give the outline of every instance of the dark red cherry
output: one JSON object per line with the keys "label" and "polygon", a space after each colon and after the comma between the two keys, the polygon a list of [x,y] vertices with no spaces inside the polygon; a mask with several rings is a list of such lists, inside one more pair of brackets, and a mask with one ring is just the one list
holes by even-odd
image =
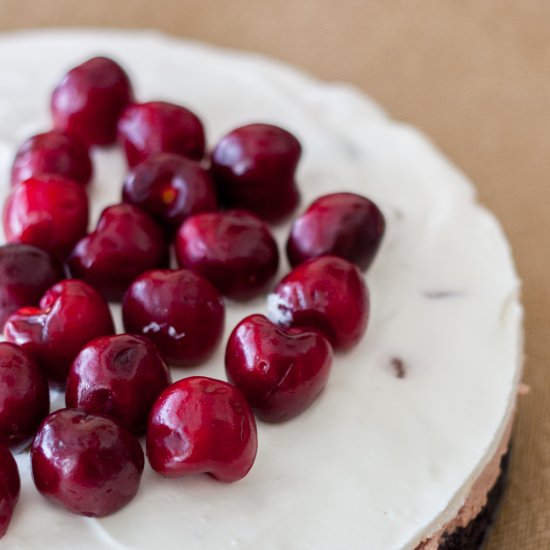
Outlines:
{"label": "dark red cherry", "polygon": [[39,425],[49,412],[49,390],[46,378],[32,356],[18,346],[7,342],[0,342],[0,445],[14,447],[33,437]]}
{"label": "dark red cherry", "polygon": [[280,422],[293,418],[308,408],[326,386],[332,362],[332,348],[328,341],[317,331],[307,331],[296,329],[285,331],[275,325],[262,315],[251,315],[239,323],[233,331],[228,340],[225,356],[225,364],[228,378],[243,394],[260,419],[271,422]]}
{"label": "dark red cherry", "polygon": [[189,366],[196,365],[206,360],[213,352],[219,343],[222,335],[224,324],[224,306],[223,301],[217,290],[208,280],[190,271],[183,270],[156,270],[145,273],[133,282],[125,296],[122,310],[124,326],[128,333],[141,334],[156,344],[161,354],[171,366]]}
{"label": "dark red cherry", "polygon": [[14,509],[19,499],[20,491],[20,478],[17,464],[10,451],[6,446],[0,444],[0,539],[5,535],[12,517]]}
{"label": "dark red cherry", "polygon": [[208,171],[202,168],[198,163],[180,156],[171,154],[160,154],[149,158],[136,166],[128,175],[124,184],[123,193],[123,200],[144,210],[160,223],[169,229],[174,230],[178,228],[185,219],[194,214],[217,210],[217,199],[214,184]]}
{"label": "dark red cherry", "polygon": [[21,244],[7,244],[0,247],[0,330],[2,330],[5,322],[9,315],[25,305],[36,306],[45,291],[64,276],[61,264],[48,253],[41,249],[33,246]]}
{"label": "dark red cherry", "polygon": [[119,204],[107,208],[102,212],[95,231],[80,240],[75,247],[68,261],[71,274],[86,281],[100,291],[107,300],[119,302],[130,284],[136,277],[147,270],[165,265],[167,258],[167,245],[162,231],[150,217],[137,207],[127,204]]}
{"label": "dark red cherry", "polygon": [[69,279],[57,283],[45,293],[40,302],[40,308],[28,307],[19,310],[8,318],[5,327],[5,335],[7,340],[20,345],[35,357],[46,374],[53,382],[60,386],[65,384],[70,365],[83,346],[96,337],[112,334],[114,330],[113,320],[107,304],[99,293],[92,287],[80,280]]}
{"label": "dark red cherry", "polygon": [[162,101],[153,101],[145,103],[129,105],[122,114],[118,124],[118,132],[119,140],[124,148],[129,166],[133,167],[151,156],[161,153],[171,153],[198,160],[204,156],[205,142],[204,128],[201,121],[194,113],[185,107]]}
{"label": "dark red cherry", "polygon": [[33,442],[31,453],[32,474],[38,492],[74,513],[92,517],[104,517],[117,511],[130,502],[137,493],[144,466],[144,454],[137,438],[110,419],[69,409],[62,409],[51,414],[44,420]]}
{"label": "dark red cherry", "polygon": [[67,380],[66,407],[79,409],[91,414],[98,414],[112,418],[129,431],[137,432],[145,429],[148,415],[152,406],[159,395],[172,381],[170,372],[154,344],[146,338],[134,335],[122,334],[121,335],[101,337],[89,342],[80,352],[72,364]]}
{"label": "dark red cherry", "polygon": [[301,155],[301,144],[290,132],[276,126],[265,124],[251,124],[233,130],[219,141],[212,154],[212,170],[222,202],[230,208],[238,208],[251,211],[269,222],[276,222],[288,216],[298,204],[299,194],[295,181],[295,171]]}
{"label": "dark red cherry", "polygon": [[268,300],[270,319],[283,327],[315,328],[324,334],[335,348],[343,350],[351,348],[359,342],[366,330],[369,312],[369,296],[366,284],[357,267],[346,260],[333,256],[323,256],[301,264],[282,279]]}
{"label": "dark red cherry", "polygon": [[57,177],[44,175],[26,180],[15,187],[9,195],[5,204],[3,221],[5,234],[9,242],[29,244],[43,249],[57,257],[64,258],[71,251],[75,244],[86,232],[88,221],[88,201],[84,187],[73,181]]}
{"label": "dark red cherry", "polygon": [[257,449],[257,431],[252,411],[241,393],[232,384],[209,378],[196,376],[183,379],[173,384],[162,393],[153,407],[149,419],[147,431],[147,455],[153,469],[166,477],[178,477],[206,472],[221,481],[232,482],[243,478],[250,470],[255,460]]}
{"label": "dark red cherry", "polygon": [[67,134],[63,132],[53,130],[32,136],[19,148],[12,166],[11,181],[14,185],[32,177],[39,176],[46,174],[63,177],[85,185],[90,181],[93,169],[87,147],[77,136]]}
{"label": "dark red cherry", "polygon": [[384,234],[385,224],[383,215],[377,206],[367,198],[353,193],[337,193],[323,196],[314,201],[303,214],[294,221],[287,243],[287,254],[291,265],[295,266],[307,260],[324,255],[333,255],[342,257],[359,266],[363,271],[367,269],[374,258]]}
{"label": "dark red cherry", "polygon": [[266,224],[254,215],[244,211],[234,210],[230,211],[199,214],[188,218],[178,230],[175,243],[176,257],[180,266],[195,271],[210,280],[222,294],[235,299],[246,299],[262,293],[272,280],[278,270],[279,256],[277,245]]}
{"label": "dark red cherry", "polygon": [[52,115],[55,129],[78,136],[86,143],[90,145],[108,145],[115,142],[117,123],[122,110],[134,99],[131,84],[127,75],[121,67],[113,60],[103,57],[95,57],[69,70],[53,92],[51,103]]}

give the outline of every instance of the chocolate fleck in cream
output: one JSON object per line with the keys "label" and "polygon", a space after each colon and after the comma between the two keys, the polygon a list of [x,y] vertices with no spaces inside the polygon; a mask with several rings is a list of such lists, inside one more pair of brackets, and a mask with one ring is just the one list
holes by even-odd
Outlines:
{"label": "chocolate fleck in cream", "polygon": [[406,366],[404,362],[401,358],[397,357],[393,357],[391,360],[391,366],[394,372],[396,377],[401,379],[406,377]]}

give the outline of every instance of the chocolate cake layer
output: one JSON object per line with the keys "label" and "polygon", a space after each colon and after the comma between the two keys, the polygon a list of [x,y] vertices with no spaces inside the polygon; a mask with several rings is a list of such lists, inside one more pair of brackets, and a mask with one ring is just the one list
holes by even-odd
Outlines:
{"label": "chocolate cake layer", "polygon": [[444,533],[438,550],[481,550],[485,543],[498,510],[500,501],[504,493],[506,483],[510,452],[509,451],[501,458],[500,469],[500,474],[496,482],[487,495],[487,503],[480,513],[466,526],[457,528],[451,533]]}

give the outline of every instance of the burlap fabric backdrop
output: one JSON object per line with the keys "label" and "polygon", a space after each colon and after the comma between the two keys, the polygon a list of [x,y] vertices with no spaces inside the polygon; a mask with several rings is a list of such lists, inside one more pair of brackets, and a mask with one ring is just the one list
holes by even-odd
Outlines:
{"label": "burlap fabric backdrop", "polygon": [[233,0],[229,2],[210,0],[94,0],[86,3],[73,0],[0,0],[0,31],[40,26],[81,25],[156,28],[178,35],[210,41],[219,45],[251,49],[290,61],[322,77],[353,82],[380,101],[394,116],[411,122],[424,130],[477,184],[481,200],[498,215],[512,244],[524,288],[523,298],[526,309],[526,346],[527,360],[525,379],[532,391],[521,401],[515,431],[510,480],[502,512],[489,546],[491,550],[548,550],[550,546],[550,283],[550,34],[550,1],[463,0],[398,1],[324,0]]}

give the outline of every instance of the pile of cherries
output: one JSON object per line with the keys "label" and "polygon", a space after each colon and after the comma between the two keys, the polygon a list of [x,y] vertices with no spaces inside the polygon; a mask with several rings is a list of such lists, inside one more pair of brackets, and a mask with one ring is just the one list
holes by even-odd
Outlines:
{"label": "pile of cherries", "polygon": [[[94,58],[68,71],[55,90],[51,100],[53,130],[31,137],[18,149],[11,173],[13,187],[5,205],[3,223],[9,244],[0,247],[0,320],[7,342],[0,343],[0,537],[6,530],[19,495],[19,475],[11,450],[21,450],[32,438],[31,461],[34,483],[40,492],[74,513],[101,517],[120,509],[136,495],[144,466],[144,454],[137,435],[146,432],[147,457],[153,469],[167,477],[206,472],[222,481],[235,481],[246,475],[256,458],[257,438],[254,414],[266,422],[287,421],[304,411],[325,388],[334,350],[348,350],[357,344],[366,330],[369,306],[368,292],[361,271],[369,268],[384,233],[384,216],[369,199],[347,192],[320,197],[293,223],[287,244],[287,256],[294,269],[280,281],[268,298],[269,319],[259,313],[241,320],[227,341],[225,364],[228,382],[194,375],[173,384],[169,367],[195,366],[206,360],[220,343],[224,326],[224,298],[244,301],[268,291],[279,267],[279,251],[268,224],[286,220],[300,202],[294,175],[301,155],[301,144],[290,132],[270,124],[252,124],[230,131],[207,155],[204,128],[198,116],[181,106],[159,101],[136,103],[129,78],[120,66],[108,58]],[[88,202],[86,187],[93,174],[89,148],[117,143],[124,149],[130,170],[123,187],[121,203],[104,208],[95,230],[88,234]],[[66,391],[66,408],[49,414],[49,385]],[[116,335],[108,301],[121,301],[125,334]],[[169,269],[171,243],[179,269]]]}

